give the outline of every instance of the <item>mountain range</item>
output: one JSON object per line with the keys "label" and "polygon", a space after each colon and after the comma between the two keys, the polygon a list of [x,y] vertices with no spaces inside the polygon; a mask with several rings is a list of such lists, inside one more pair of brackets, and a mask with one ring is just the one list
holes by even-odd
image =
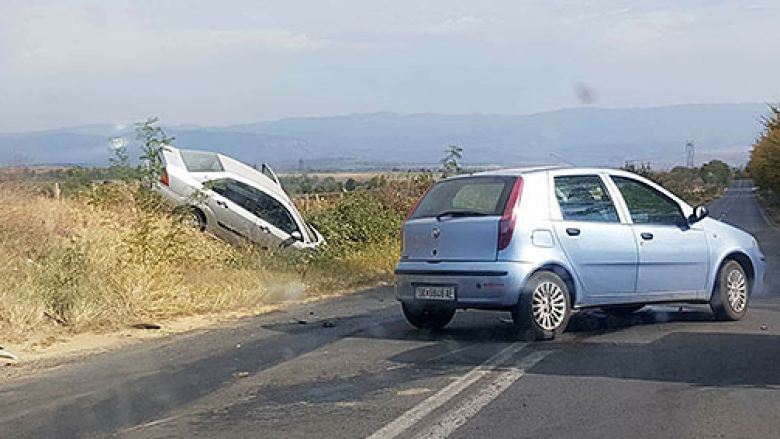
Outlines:
{"label": "mountain range", "polygon": [[[251,164],[266,162],[282,171],[296,169],[302,164],[308,169],[359,169],[426,166],[438,163],[449,144],[463,147],[463,164],[507,166],[554,163],[619,166],[628,161],[650,162],[654,167],[669,167],[685,163],[684,146],[687,141],[695,142],[697,163],[718,158],[734,165],[745,164],[751,145],[762,129],[761,119],[768,112],[765,104],[745,103],[741,104],[701,104],[640,108],[580,108],[525,115],[463,114],[399,114],[386,112],[319,117],[292,118],[220,127],[187,125],[165,126],[166,132],[176,138],[174,145],[185,148],[219,151]],[[97,124],[32,132],[0,134],[0,165],[75,164],[89,166],[104,165],[109,162],[109,137],[125,137],[130,144],[132,155],[137,153],[132,126],[124,125]]]}

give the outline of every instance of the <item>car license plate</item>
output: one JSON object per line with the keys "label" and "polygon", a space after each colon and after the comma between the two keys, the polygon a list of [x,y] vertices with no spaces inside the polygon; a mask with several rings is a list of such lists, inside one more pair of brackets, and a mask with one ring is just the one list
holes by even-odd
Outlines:
{"label": "car license plate", "polygon": [[455,286],[427,286],[415,286],[415,296],[417,299],[428,300],[434,300],[455,301]]}

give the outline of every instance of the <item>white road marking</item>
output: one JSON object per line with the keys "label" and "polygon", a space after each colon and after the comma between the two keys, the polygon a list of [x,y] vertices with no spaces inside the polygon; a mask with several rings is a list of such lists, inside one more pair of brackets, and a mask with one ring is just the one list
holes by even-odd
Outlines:
{"label": "white road marking", "polygon": [[527,357],[516,367],[512,367],[502,373],[475,396],[461,405],[450,411],[429,428],[416,437],[422,439],[445,439],[475,415],[488,404],[494,400],[515,382],[524,376],[525,370],[535,365],[553,351],[537,351]]}
{"label": "white road marking", "polygon": [[513,343],[496,354],[481,364],[409,410],[367,438],[368,439],[392,439],[402,434],[432,412],[456,396],[486,375],[490,373],[492,369],[504,363],[522,349],[526,347],[529,343]]}

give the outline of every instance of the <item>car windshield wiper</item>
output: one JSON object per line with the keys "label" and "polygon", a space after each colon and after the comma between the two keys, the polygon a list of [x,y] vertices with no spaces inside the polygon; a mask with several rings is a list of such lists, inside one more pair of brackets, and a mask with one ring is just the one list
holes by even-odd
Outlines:
{"label": "car windshield wiper", "polygon": [[444,217],[458,217],[483,216],[487,216],[488,214],[483,212],[464,210],[460,210],[458,211],[446,211],[439,214],[436,217],[437,220],[441,220]]}

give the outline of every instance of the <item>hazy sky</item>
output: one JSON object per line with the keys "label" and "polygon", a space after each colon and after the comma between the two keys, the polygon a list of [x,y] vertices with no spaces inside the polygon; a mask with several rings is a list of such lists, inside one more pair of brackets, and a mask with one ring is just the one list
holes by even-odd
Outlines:
{"label": "hazy sky", "polygon": [[780,2],[775,0],[530,1],[319,0],[235,1],[145,0],[135,1],[0,0],[0,131],[17,131],[90,123],[122,123],[158,114],[165,123],[229,124],[284,117],[382,111],[469,113],[528,113],[581,105],[591,101],[598,106],[647,106],[680,103],[770,101],[779,100],[777,43]]}

